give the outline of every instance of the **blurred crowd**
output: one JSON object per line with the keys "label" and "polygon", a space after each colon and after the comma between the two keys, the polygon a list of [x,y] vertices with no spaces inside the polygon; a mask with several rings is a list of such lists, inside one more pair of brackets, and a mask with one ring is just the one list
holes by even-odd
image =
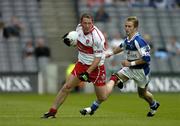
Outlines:
{"label": "blurred crowd", "polygon": [[[25,69],[29,71],[33,71],[33,69],[29,66],[32,66],[32,63],[37,63],[38,67],[37,65],[39,71],[42,71],[49,62],[50,56],[51,56],[50,49],[47,45],[44,37],[43,36],[41,37],[35,38],[32,36],[22,36],[23,33],[26,28],[24,24],[24,22],[20,21],[17,16],[12,16],[9,22],[4,22],[2,18],[0,21],[0,42],[8,42],[8,40],[20,43],[20,44],[22,47],[22,57],[26,68]],[[26,38],[24,39],[21,38]]]}
{"label": "blurred crowd", "polygon": [[[111,18],[109,13],[106,11],[105,6],[108,5],[114,5],[118,3],[122,4],[127,5],[130,7],[147,7],[147,6],[155,8],[162,8],[166,9],[179,8],[180,6],[180,0],[85,0],[87,1],[83,1],[87,4],[87,6],[91,8],[91,7],[98,6],[98,7],[97,11],[91,11],[95,14],[94,15],[95,24],[100,27],[101,30],[104,31],[104,35],[105,35],[108,42],[109,47],[113,48],[123,41],[123,35],[121,35],[121,32],[123,31],[118,31],[112,34],[113,35],[106,33],[107,29],[106,27],[107,23],[111,22]],[[172,56],[180,56],[180,43],[177,37],[175,36],[169,36],[166,45],[163,47],[158,48],[154,47],[154,44],[155,42],[150,34],[146,33],[143,35],[144,37],[151,47],[151,51],[153,56],[157,58],[168,58]]]}
{"label": "blurred crowd", "polygon": [[180,0],[81,0],[82,2],[86,2],[88,7],[90,7],[90,8],[94,6],[109,5],[114,5],[119,4],[130,7],[149,7],[165,9],[180,8]]}

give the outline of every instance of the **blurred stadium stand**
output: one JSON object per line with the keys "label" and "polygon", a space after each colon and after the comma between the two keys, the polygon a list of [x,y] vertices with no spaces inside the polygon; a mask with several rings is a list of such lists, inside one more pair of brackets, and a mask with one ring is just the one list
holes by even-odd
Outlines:
{"label": "blurred stadium stand", "polygon": [[[6,39],[1,40],[0,45],[0,72],[9,72],[37,71],[37,65],[36,60],[32,59],[24,60],[22,54],[23,47],[29,38],[31,38],[34,40],[39,37],[44,37],[47,42],[49,47],[51,48],[52,56],[51,61],[60,64],[65,64],[64,69],[67,64],[72,62],[76,59],[76,55],[77,51],[72,49],[67,48],[61,41],[61,36],[67,32],[75,29],[79,16],[84,12],[90,12],[94,13],[98,10],[99,6],[95,6],[87,7],[87,0],[78,0],[74,1],[70,0],[39,0],[41,1],[33,0],[0,0],[1,14],[1,20],[8,24],[12,16],[16,16],[23,24],[25,28],[23,30],[20,38],[5,40]],[[180,18],[180,9],[155,9],[151,7],[130,7],[120,2],[116,4],[109,4],[104,6],[106,11],[110,15],[111,21],[104,25],[99,24],[103,31],[108,33],[109,36],[118,31],[123,32],[123,22],[126,17],[132,15],[137,16],[140,20],[140,29],[139,29],[142,34],[151,34],[153,43],[155,49],[161,48],[165,48],[169,37],[172,36],[176,36],[180,41],[180,24],[179,26]],[[151,62],[152,72],[180,72],[180,56],[169,57],[165,59],[160,59],[153,56],[152,63]]]}
{"label": "blurred stadium stand", "polygon": [[21,32],[21,36],[19,37],[14,37],[6,39],[2,39],[0,43],[1,53],[0,60],[0,71],[3,72],[37,72],[36,61],[34,60],[29,61],[29,65],[32,69],[27,70],[26,63],[23,59],[23,50],[22,52],[23,47],[28,39],[31,38],[44,37],[44,33],[42,30],[42,26],[38,9],[38,5],[36,0],[30,0],[32,1],[24,0],[1,0],[0,4],[2,16],[1,20],[6,24],[10,24],[11,22],[11,18],[15,16],[23,25],[23,29]]}
{"label": "blurred stadium stand", "polygon": [[[121,32],[122,34],[124,33],[123,28],[123,23],[126,17],[131,16],[136,16],[138,17],[140,21],[140,25],[139,30],[142,35],[144,34],[148,34],[152,36],[152,42],[155,49],[156,50],[160,49],[161,48],[166,48],[166,44],[171,36],[176,36],[180,42],[180,24],[179,26],[180,18],[180,8],[170,9],[156,9],[152,7],[148,7],[148,6],[144,7],[140,6],[136,7],[129,7],[129,5],[123,2],[117,2],[116,4],[112,2],[111,4],[102,3],[104,7],[106,12],[110,15],[111,21],[103,25],[104,24],[97,24],[103,31],[108,33],[109,36],[111,36],[117,31]],[[165,58],[159,58],[155,57],[152,53],[152,60],[151,64],[152,72],[155,73],[179,73],[180,71],[180,59],[180,55],[176,56],[172,56]],[[98,9],[101,5],[96,5],[89,7],[88,2],[88,0],[79,0],[78,5],[78,9],[79,15],[80,15],[85,12],[90,12],[94,14]]]}
{"label": "blurred stadium stand", "polygon": [[[53,92],[57,91],[59,85],[65,77],[65,71],[68,65],[75,62],[78,54],[76,49],[66,47],[60,38],[66,33],[75,29],[81,14],[85,12],[90,12],[94,14],[98,10],[102,3],[102,1],[112,1],[110,0],[0,0],[0,21],[4,22],[6,26],[11,24],[11,18],[15,16],[22,24],[23,28],[20,32],[21,33],[19,37],[6,38],[0,38],[0,72],[4,81],[4,74],[8,80],[10,75],[13,79],[23,79],[29,76],[28,81],[33,88],[33,92],[37,92],[37,88],[41,94],[50,90],[54,87]],[[170,37],[175,36],[179,43],[180,39],[180,8],[162,9],[156,9],[152,7],[135,6],[131,6],[126,2],[118,2],[125,0],[111,0],[114,1],[119,1],[116,3],[108,3],[104,5],[105,11],[110,15],[110,21],[104,24],[95,22],[98,27],[104,32],[107,33],[109,39],[111,40],[114,33],[120,32],[122,36],[124,36],[123,25],[125,18],[131,15],[139,17],[140,23],[139,30],[141,34],[149,34],[151,37],[154,50],[165,49]],[[36,44],[35,40],[39,38],[44,38],[51,51],[51,63],[48,67],[46,76],[43,83],[43,77],[37,77],[38,70],[38,63],[35,57],[24,58],[23,51],[26,44],[31,39],[35,48]],[[164,58],[158,58],[153,52],[152,56],[151,69],[153,74],[160,76],[167,73],[167,75],[175,76],[175,82],[180,80],[178,80],[180,72],[180,57],[179,55],[167,57],[163,54]],[[95,4],[87,2],[99,1]],[[2,37],[2,31],[0,31],[0,36]],[[5,80],[3,84],[7,84]],[[47,86],[45,80],[49,84]],[[179,73],[179,74],[173,74],[171,73]],[[167,78],[170,80],[173,78]],[[157,83],[159,85],[159,79]],[[164,81],[162,81],[163,85]]]}
{"label": "blurred stadium stand", "polygon": [[46,30],[46,35],[48,39],[47,41],[50,43],[49,45],[51,49],[52,53],[52,60],[56,62],[61,64],[63,62],[72,62],[73,58],[74,60],[75,58],[74,54],[76,54],[76,51],[71,48],[72,49],[70,49],[65,46],[61,40],[61,37],[66,33],[72,30],[74,30],[77,24],[77,16],[75,4],[75,1],[69,0],[42,0],[41,3],[41,8],[42,20],[44,28],[45,32]]}
{"label": "blurred stadium stand", "polygon": [[[75,7],[75,3],[69,0],[60,0],[62,1],[56,0],[45,0],[41,1],[35,0],[0,0],[0,4],[1,10],[0,8],[1,15],[0,20],[4,22],[6,25],[10,24],[11,19],[14,15],[23,25],[23,29],[20,37],[15,37],[7,39],[1,39],[0,46],[0,72],[34,72],[38,71],[37,62],[34,58],[23,59],[23,49],[26,43],[31,38],[36,46],[35,39],[41,37],[45,38],[48,45],[51,49],[52,55],[51,61],[57,63],[68,62],[72,62],[75,56],[72,56],[76,53],[75,49],[73,52],[72,50],[67,52],[67,47],[65,47],[61,41],[61,37],[67,32],[74,29],[77,22],[77,17]],[[65,56],[63,52],[66,52],[66,56]]]}

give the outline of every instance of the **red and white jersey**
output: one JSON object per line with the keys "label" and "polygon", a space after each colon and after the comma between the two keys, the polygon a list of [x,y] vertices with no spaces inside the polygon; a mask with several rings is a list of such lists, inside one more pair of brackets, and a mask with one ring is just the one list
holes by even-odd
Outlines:
{"label": "red and white jersey", "polygon": [[105,58],[105,54],[104,53],[105,49],[104,44],[105,46],[105,40],[104,36],[100,30],[95,26],[92,27],[94,28],[92,28],[90,33],[86,34],[85,35],[82,29],[82,26],[79,24],[76,29],[76,30],[78,33],[78,38],[77,47],[79,52],[78,57],[78,61],[84,64],[91,65],[95,57],[101,57],[101,60],[99,66],[103,65],[104,63]]}

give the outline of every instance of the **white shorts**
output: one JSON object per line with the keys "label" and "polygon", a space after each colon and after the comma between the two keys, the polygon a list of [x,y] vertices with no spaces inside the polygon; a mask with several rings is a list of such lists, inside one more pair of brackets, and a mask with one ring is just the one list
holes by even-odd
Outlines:
{"label": "white shorts", "polygon": [[130,79],[134,80],[138,87],[142,88],[146,88],[145,87],[149,82],[150,80],[148,75],[145,75],[144,70],[142,69],[131,69],[128,67],[124,67],[119,71],[116,73],[121,74],[122,74],[129,78]]}

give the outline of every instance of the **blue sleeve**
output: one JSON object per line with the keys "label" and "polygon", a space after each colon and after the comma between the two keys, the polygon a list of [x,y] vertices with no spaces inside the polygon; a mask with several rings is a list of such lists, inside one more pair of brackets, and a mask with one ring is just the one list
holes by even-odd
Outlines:
{"label": "blue sleeve", "polygon": [[122,41],[124,42],[120,43],[119,48],[120,48],[124,49],[125,47],[125,41]]}
{"label": "blue sleeve", "polygon": [[143,39],[139,38],[138,37],[135,41],[135,44],[142,58],[145,62],[150,62],[151,58],[150,57],[150,47]]}
{"label": "blue sleeve", "polygon": [[150,56],[143,56],[142,59],[146,62],[150,62],[151,60]]}

